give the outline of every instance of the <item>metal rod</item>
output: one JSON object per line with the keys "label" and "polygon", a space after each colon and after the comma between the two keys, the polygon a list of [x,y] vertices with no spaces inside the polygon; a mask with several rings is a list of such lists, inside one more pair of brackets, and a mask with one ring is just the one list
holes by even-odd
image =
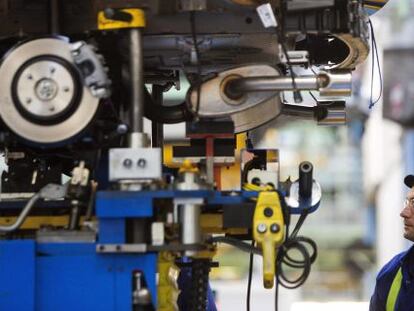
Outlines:
{"label": "metal rod", "polygon": [[143,87],[144,83],[143,74],[143,56],[142,35],[140,29],[131,29],[129,33],[130,35],[130,44],[129,48],[130,54],[130,70],[131,92],[130,131],[134,133],[142,133],[143,129],[144,103],[144,96]]}
{"label": "metal rod", "polygon": [[[183,204],[181,207],[181,235],[183,244],[196,244],[201,242],[200,222],[201,206],[197,204],[192,204]],[[186,256],[192,256],[198,252],[195,251],[185,251]]]}
{"label": "metal rod", "polygon": [[296,117],[302,119],[312,119],[317,121],[318,125],[325,126],[335,126],[342,125],[346,124],[346,107],[344,101],[321,101],[323,102],[318,102],[317,106],[310,107],[306,106],[295,105],[289,104],[283,104],[282,107],[281,113],[288,116],[292,117]]}
{"label": "metal rod", "polygon": [[75,200],[72,203],[71,211],[69,219],[68,229],[71,230],[77,230],[79,229],[80,219],[80,209],[79,202]]}
{"label": "metal rod", "polygon": [[49,30],[52,35],[55,35],[60,33],[60,6],[59,0],[49,0]]}
{"label": "metal rod", "polygon": [[206,170],[207,182],[211,184],[212,186],[214,183],[214,137],[207,137],[206,140]]}
{"label": "metal rod", "polygon": [[[292,83],[292,78],[288,76],[265,76],[261,77],[250,77],[230,80],[226,87],[226,93],[230,98],[234,98],[248,92],[282,91],[293,90],[295,89]],[[320,76],[316,76],[301,76],[295,77],[296,88],[299,90],[319,90],[324,84],[324,79]]]}
{"label": "metal rod", "polygon": [[[158,148],[156,147],[162,148],[163,144],[163,124],[153,120],[152,123],[152,147]],[[154,102],[154,104],[158,106],[162,106],[163,102],[163,90],[164,92],[163,86],[155,84],[154,83],[152,90],[152,98]]]}

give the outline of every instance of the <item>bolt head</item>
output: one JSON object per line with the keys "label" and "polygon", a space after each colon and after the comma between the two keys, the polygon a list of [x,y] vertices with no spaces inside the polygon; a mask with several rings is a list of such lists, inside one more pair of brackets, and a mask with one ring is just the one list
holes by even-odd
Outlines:
{"label": "bolt head", "polygon": [[145,168],[147,164],[147,163],[146,159],[142,158],[140,158],[137,162],[137,166],[140,168]]}
{"label": "bolt head", "polygon": [[124,167],[126,168],[130,168],[132,165],[132,160],[128,158],[126,159],[124,159],[123,164]]}
{"label": "bolt head", "polygon": [[122,123],[118,125],[117,128],[117,133],[120,134],[126,134],[128,131],[128,126],[125,124]]}

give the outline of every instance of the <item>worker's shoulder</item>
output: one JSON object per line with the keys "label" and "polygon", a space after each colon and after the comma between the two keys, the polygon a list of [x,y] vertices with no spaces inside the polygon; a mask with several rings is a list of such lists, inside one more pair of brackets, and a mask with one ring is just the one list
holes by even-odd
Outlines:
{"label": "worker's shoulder", "polygon": [[397,270],[402,266],[401,265],[405,257],[406,257],[410,250],[407,250],[400,253],[395,256],[386,264],[383,267],[378,274],[377,279],[378,280],[391,278],[393,279]]}

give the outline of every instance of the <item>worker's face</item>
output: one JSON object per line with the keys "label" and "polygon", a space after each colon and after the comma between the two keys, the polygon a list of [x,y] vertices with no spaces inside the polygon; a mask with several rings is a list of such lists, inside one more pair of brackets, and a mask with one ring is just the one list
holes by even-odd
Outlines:
{"label": "worker's face", "polygon": [[407,195],[407,199],[403,209],[400,214],[404,221],[404,237],[409,240],[414,242],[414,187],[412,187],[410,191],[409,191]]}

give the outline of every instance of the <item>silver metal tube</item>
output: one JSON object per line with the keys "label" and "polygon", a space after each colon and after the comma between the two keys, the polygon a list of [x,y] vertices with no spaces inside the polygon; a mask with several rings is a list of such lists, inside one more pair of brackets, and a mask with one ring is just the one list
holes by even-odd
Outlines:
{"label": "silver metal tube", "polygon": [[[178,199],[174,202],[179,206],[179,212],[181,232],[181,241],[183,245],[192,244],[200,244],[202,241],[202,237],[200,223],[201,208],[202,200],[198,199],[193,199],[189,198],[187,199]],[[177,184],[177,189],[182,190],[196,190],[200,189],[200,185],[198,184],[197,177],[196,173],[192,172],[184,172],[182,176],[183,178],[182,182]],[[190,250],[184,252],[186,256],[193,256],[198,252]]]}
{"label": "silver metal tube", "polygon": [[79,202],[75,201],[76,202],[72,202],[73,205],[71,209],[71,213],[70,213],[68,229],[71,230],[77,230],[79,229],[80,217],[80,211]]}
{"label": "silver metal tube", "polygon": [[29,200],[20,214],[17,219],[13,224],[6,226],[0,226],[0,232],[12,232],[18,229],[23,223],[26,219],[31,210],[34,206],[34,205],[41,197],[40,193],[37,193]]}
{"label": "silver metal tube", "polygon": [[318,125],[323,126],[334,126],[345,125],[347,120],[346,113],[346,106],[344,101],[338,101],[328,105],[320,104],[318,106],[319,108],[326,109],[326,111],[322,118],[318,118]]}
{"label": "silver metal tube", "polygon": [[231,99],[240,99],[245,93],[254,92],[283,91],[291,91],[296,90],[303,91],[318,90],[321,96],[327,96],[331,97],[340,96],[350,96],[352,88],[352,77],[350,72],[321,72],[317,75],[307,76],[299,76],[295,77],[295,87],[291,76],[267,76],[245,77],[230,79],[226,84],[224,89],[225,95]]}
{"label": "silver metal tube", "polygon": [[60,14],[60,0],[53,0],[49,1],[49,11],[50,21],[49,19],[50,27],[50,32],[52,35],[56,35],[60,34],[60,27],[59,22]]}
{"label": "silver metal tube", "polygon": [[282,105],[282,114],[292,117],[296,117],[302,119],[312,119],[317,121],[319,126],[337,126],[346,124],[346,107],[344,101],[331,101],[327,102],[318,102],[317,106],[310,107],[297,105],[285,104]]}
{"label": "silver metal tube", "polygon": [[[272,77],[268,76],[264,76],[262,77],[251,77],[236,79],[229,81],[226,88],[226,94],[231,98],[233,97],[232,94],[243,94],[249,92],[283,91],[294,90],[293,84],[292,77],[288,76],[276,76]],[[319,76],[299,76],[295,78],[296,89],[301,90],[317,90],[321,88],[324,84],[324,80]]]}
{"label": "silver metal tube", "polygon": [[[181,207],[181,219],[182,229],[181,234],[182,238],[182,242],[184,245],[189,244],[196,244],[201,242],[200,219],[201,209],[200,205],[196,204],[192,204],[183,204]],[[191,251],[185,251],[186,256],[192,256],[197,252]]]}
{"label": "silver metal tube", "polygon": [[129,49],[130,55],[130,70],[131,92],[130,131],[134,133],[141,133],[143,130],[144,102],[144,96],[143,59],[143,52],[142,35],[140,29],[131,29],[129,33],[130,35]]}

